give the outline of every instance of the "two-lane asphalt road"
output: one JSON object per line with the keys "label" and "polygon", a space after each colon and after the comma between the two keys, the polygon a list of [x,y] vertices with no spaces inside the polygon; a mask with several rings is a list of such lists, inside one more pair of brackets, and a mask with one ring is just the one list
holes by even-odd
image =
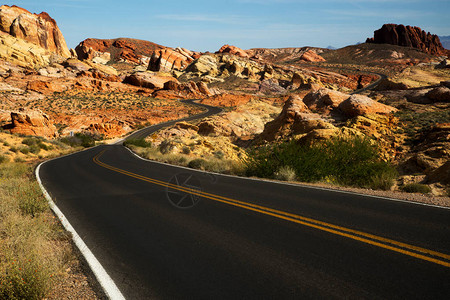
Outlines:
{"label": "two-lane asphalt road", "polygon": [[47,162],[40,167],[40,177],[58,206],[112,278],[127,299],[216,299],[353,298],[450,299],[450,210],[446,209],[341,192],[212,174],[141,160],[121,145],[105,145]]}

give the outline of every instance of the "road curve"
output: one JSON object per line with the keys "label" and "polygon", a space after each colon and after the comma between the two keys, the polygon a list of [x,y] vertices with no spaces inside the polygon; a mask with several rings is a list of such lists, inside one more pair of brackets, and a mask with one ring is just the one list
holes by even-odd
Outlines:
{"label": "road curve", "polygon": [[450,291],[450,210],[446,209],[349,193],[206,173],[139,159],[121,145],[104,145],[47,162],[40,167],[40,177],[57,205],[104,267],[127,299],[186,299],[275,298],[279,299],[308,298],[371,298],[449,299]]}

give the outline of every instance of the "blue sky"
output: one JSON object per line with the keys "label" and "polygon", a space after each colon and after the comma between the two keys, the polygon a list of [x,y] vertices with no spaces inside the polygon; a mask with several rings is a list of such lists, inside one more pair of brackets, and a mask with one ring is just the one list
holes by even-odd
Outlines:
{"label": "blue sky", "polygon": [[411,0],[275,0],[223,0],[219,1],[143,0],[19,0],[15,1],[3,1],[4,4],[21,6],[34,13],[47,12],[56,20],[70,48],[74,48],[78,43],[87,38],[107,38],[128,37],[147,40],[163,45],[174,47],[178,46],[199,51],[216,51],[224,44],[231,44],[244,49],[263,47],[269,48],[312,46],[323,47],[332,46],[341,47],[359,42],[363,42],[385,23],[393,23],[418,26],[427,31],[440,35],[450,35],[450,0],[431,0],[427,1]]}

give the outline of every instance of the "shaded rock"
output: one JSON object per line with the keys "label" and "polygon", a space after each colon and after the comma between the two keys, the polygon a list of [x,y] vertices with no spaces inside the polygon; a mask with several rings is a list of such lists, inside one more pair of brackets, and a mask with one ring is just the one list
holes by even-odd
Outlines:
{"label": "shaded rock", "polygon": [[428,92],[425,96],[429,99],[430,99],[434,102],[450,102],[450,88],[441,86],[442,87],[438,87]]}
{"label": "shaded rock", "polygon": [[406,84],[402,83],[395,82],[387,78],[383,78],[379,83],[379,84],[373,89],[378,91],[393,90],[405,90],[409,88]]}
{"label": "shaded rock", "polygon": [[184,88],[182,86],[179,82],[171,80],[164,83],[164,87],[163,87],[165,90],[180,91]]}
{"label": "shaded rock", "polygon": [[285,89],[278,84],[278,80],[274,79],[266,79],[262,81],[261,82],[259,86],[259,92],[263,93],[264,94],[282,94],[286,92],[286,89]]}
{"label": "shaded rock", "polygon": [[269,142],[285,136],[307,133],[314,129],[327,129],[334,128],[334,126],[326,121],[319,115],[311,112],[299,96],[295,95],[289,98],[284,104],[282,112],[273,121],[269,122],[265,125],[264,130],[255,140],[256,143],[264,141],[268,141]]}
{"label": "shaded rock", "polygon": [[206,83],[202,81],[203,82],[197,82],[197,87],[200,92],[200,93],[204,94],[208,96],[211,96],[212,94],[209,89]]}
{"label": "shaded rock", "polygon": [[425,178],[426,182],[430,183],[434,183],[438,182],[443,184],[450,185],[450,160],[445,163],[440,167],[429,173],[427,177]]}
{"label": "shaded rock", "polygon": [[64,67],[69,68],[74,71],[88,71],[91,67],[85,63],[78,60],[79,59],[69,58],[71,59],[67,59],[63,64]]}
{"label": "shaded rock", "polygon": [[387,114],[392,113],[397,111],[397,109],[393,107],[385,105],[381,103],[377,102],[366,96],[356,94],[351,96],[346,100],[342,102],[339,106],[339,108],[345,115],[349,117],[353,117],[361,115],[378,113],[379,114]]}
{"label": "shaded rock", "polygon": [[214,76],[218,74],[218,62],[216,57],[211,55],[204,55],[197,59],[187,67],[186,71],[189,72],[201,73],[202,74],[207,73],[212,76]]}
{"label": "shaded rock", "polygon": [[343,93],[324,88],[320,88],[319,90],[310,92],[304,97],[303,102],[312,110],[328,110],[336,108],[345,100],[349,98],[348,94]]}

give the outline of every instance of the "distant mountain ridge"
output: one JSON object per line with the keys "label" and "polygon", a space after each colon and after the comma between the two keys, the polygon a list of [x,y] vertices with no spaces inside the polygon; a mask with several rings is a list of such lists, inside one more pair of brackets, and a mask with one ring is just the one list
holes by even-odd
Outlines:
{"label": "distant mountain ridge", "polygon": [[439,38],[443,47],[448,50],[450,49],[450,35],[448,36],[439,36]]}

